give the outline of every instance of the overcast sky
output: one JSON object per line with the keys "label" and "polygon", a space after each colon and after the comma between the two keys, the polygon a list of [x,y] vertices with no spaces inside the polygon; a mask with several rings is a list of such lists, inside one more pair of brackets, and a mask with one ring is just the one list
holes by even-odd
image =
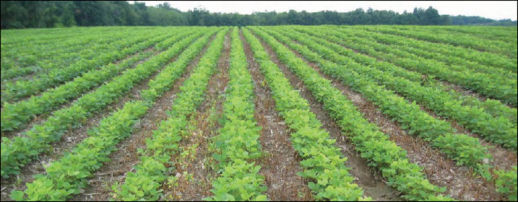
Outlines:
{"label": "overcast sky", "polygon": [[[517,1],[358,1],[360,2],[346,1],[341,2],[333,1],[240,1],[168,1],[171,6],[182,11],[192,10],[194,8],[204,8],[212,12],[250,14],[254,12],[271,11],[283,12],[292,9],[298,11],[305,10],[309,12],[315,12],[325,10],[329,10],[341,12],[351,11],[357,8],[362,8],[366,11],[369,7],[375,10],[391,10],[400,13],[406,10],[410,12],[416,7],[426,8],[431,6],[437,9],[440,14],[475,16],[479,16],[498,20],[503,19],[508,19],[517,20]],[[167,1],[145,1],[146,6],[155,6]]]}

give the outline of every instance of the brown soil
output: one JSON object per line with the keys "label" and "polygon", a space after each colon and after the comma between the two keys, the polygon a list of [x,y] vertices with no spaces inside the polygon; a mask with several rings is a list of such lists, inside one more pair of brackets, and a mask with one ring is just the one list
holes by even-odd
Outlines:
{"label": "brown soil", "polygon": [[[135,166],[140,160],[137,150],[142,149],[146,146],[145,142],[146,138],[151,137],[153,133],[158,127],[161,121],[167,119],[167,112],[172,108],[172,102],[180,90],[181,84],[187,79],[199,60],[206,51],[207,47],[204,47],[198,56],[193,59],[191,63],[187,66],[185,71],[182,76],[175,81],[172,88],[155,101],[154,105],[148,111],[144,117],[136,124],[132,135],[126,139],[120,142],[117,146],[118,149],[110,155],[111,161],[107,162],[97,171],[93,175],[88,182],[89,186],[86,187],[82,193],[71,199],[75,201],[96,200],[102,201],[111,199],[111,186],[116,182],[123,183],[127,173],[133,171]],[[177,56],[170,60],[172,62],[176,60]]]}
{"label": "brown soil", "polygon": [[[494,183],[479,179],[471,179],[473,183],[469,183],[471,187],[465,185],[466,180],[461,180],[457,177],[453,176],[454,182],[449,184],[437,182],[438,185],[443,186],[457,186],[457,188],[463,190],[454,192],[453,190],[448,189],[447,193],[456,198],[464,200],[499,200],[504,199],[495,191]],[[505,169],[509,170],[512,166],[516,166],[517,162],[517,154],[498,145],[485,141],[477,134],[472,133],[453,120],[444,119],[438,116],[433,112],[420,105],[421,110],[426,112],[430,115],[437,119],[446,121],[450,123],[452,127],[456,129],[459,133],[463,133],[479,139],[480,143],[489,149],[488,153],[492,155],[494,159],[489,163],[497,169]],[[487,98],[475,92],[464,89],[460,86],[443,81],[440,81],[446,86],[466,96],[472,96],[484,102]],[[452,169],[452,172],[461,172],[466,177],[475,178],[473,172],[464,167],[460,167],[456,169]],[[437,173],[436,178],[442,177],[446,179],[450,179],[453,177],[447,177],[446,172],[440,173],[436,170],[432,170],[425,167],[425,171],[431,181],[433,181],[428,174],[432,172]],[[429,158],[424,160],[432,161],[433,160],[442,161],[436,157],[432,158]],[[452,161],[448,158],[441,154],[444,160]],[[439,153],[438,149],[433,149],[435,153]],[[456,195],[463,196],[464,198],[455,197]],[[419,141],[424,142],[421,138],[417,138]],[[473,191],[468,195],[467,190]],[[449,164],[456,165],[453,161]],[[416,148],[423,148],[421,145]],[[350,49],[347,47],[342,45],[342,47]],[[385,126],[380,128],[385,129]],[[423,165],[420,162],[419,165]]]}
{"label": "brown soil", "polygon": [[424,171],[431,183],[440,186],[446,187],[447,191],[445,193],[457,199],[464,200],[501,200],[499,194],[495,192],[494,187],[480,178],[474,177],[472,171],[465,167],[456,166],[454,161],[448,159],[438,151],[430,147],[429,144],[420,138],[411,136],[401,129],[398,124],[392,121],[387,117],[371,102],[362,97],[362,95],[351,90],[349,87],[345,86],[337,80],[323,74],[320,70],[317,64],[308,61],[295,51],[292,50],[296,55],[316,70],[322,76],[332,82],[334,86],[341,90],[353,103],[371,123],[375,123],[383,133],[390,135],[390,139],[407,152],[410,162],[415,163],[424,168]]}
{"label": "brown soil", "polygon": [[443,120],[449,122],[454,129],[459,133],[465,134],[478,139],[481,144],[482,145],[488,148],[488,153],[492,155],[493,159],[489,163],[497,169],[504,169],[508,170],[517,165],[517,154],[513,151],[509,149],[503,148],[502,146],[489,142],[485,140],[479,135],[471,132],[460,125],[454,120],[450,120],[444,119],[440,117],[430,110],[424,107],[420,106],[421,110],[426,112],[430,115],[437,119]]}
{"label": "brown soil", "polygon": [[311,107],[311,111],[317,115],[317,117],[331,136],[331,138],[336,139],[336,146],[340,148],[343,155],[348,159],[345,163],[347,167],[351,168],[349,172],[355,177],[355,181],[364,191],[364,195],[372,197],[375,200],[394,200],[396,201],[401,200],[400,193],[384,183],[381,173],[369,167],[366,160],[361,158],[359,153],[354,150],[354,146],[346,136],[341,134],[341,131],[334,120],[327,114],[322,104],[317,101],[299,78],[286,67],[278,58],[275,52],[271,48],[270,46],[260,39],[263,46],[270,56],[271,59],[278,65],[285,76],[289,79],[292,86],[299,91],[301,96],[307,100]]}
{"label": "brown soil", "polygon": [[176,176],[176,184],[174,185],[166,181],[163,185],[164,195],[160,200],[185,200],[190,201],[194,200],[199,201],[211,195],[212,180],[217,176],[217,171],[211,166],[218,164],[212,157],[213,152],[209,148],[212,137],[216,136],[220,125],[217,121],[221,116],[223,111],[224,94],[229,80],[228,70],[229,66],[230,46],[230,32],[228,32],[224,41],[224,47],[218,61],[217,73],[212,76],[208,83],[208,87],[204,101],[196,113],[191,116],[190,127],[188,127],[189,133],[188,137],[181,140],[179,144],[180,154],[173,155],[172,161],[176,169],[170,175]]}
{"label": "brown soil", "polygon": [[[488,97],[476,92],[465,88],[459,85],[448,82],[449,81],[440,80],[436,78],[436,80],[442,84],[447,87],[447,90],[452,90],[465,96],[470,96],[476,98],[482,102],[485,102],[488,98]],[[515,108],[510,105],[503,102],[502,102],[504,105],[510,108]]]}
{"label": "brown soil", "polygon": [[[18,130],[2,132],[2,137],[6,137],[10,138],[15,136],[19,136],[31,129],[35,125],[43,123],[53,112],[63,108],[69,107],[73,103],[79,98],[75,98],[75,99],[65,102],[63,105],[56,107],[45,113],[38,115]],[[162,51],[157,51],[152,47],[151,47],[144,50],[139,53],[156,52],[150,56],[141,60],[127,68],[121,71],[116,75],[110,78],[108,82],[117,76],[123,74],[121,73],[128,69],[131,69],[155,56]],[[130,58],[135,57],[137,53],[126,57],[126,58],[117,61],[112,64],[117,65],[122,62]],[[103,85],[103,83],[99,84],[101,85],[96,86],[85,92],[81,95],[87,94],[94,91],[99,87]],[[43,91],[34,96],[40,96],[43,92]]]}
{"label": "brown soil", "polygon": [[[458,132],[470,135],[470,136],[478,138],[480,140],[481,144],[489,148],[489,152],[494,158],[493,162],[490,163],[498,168],[502,168],[509,169],[517,163],[517,154],[500,146],[486,141],[481,138],[480,135],[472,133],[468,130],[463,127],[453,120],[444,119],[438,116],[433,112],[429,110],[424,107],[420,106],[421,109],[437,119],[444,120],[450,122],[453,128],[455,128]],[[487,98],[475,92],[468,90],[464,89],[460,86],[444,81],[439,81],[450,89],[452,89],[466,96],[471,96],[476,98],[484,102]],[[376,57],[361,53],[359,53],[376,59],[379,61],[385,61]],[[338,44],[343,47],[350,50],[354,50],[342,44]]]}
{"label": "brown soil", "polygon": [[261,128],[260,142],[263,150],[267,155],[257,163],[261,165],[260,175],[265,176],[265,181],[268,188],[266,193],[269,200],[278,201],[295,201],[293,200],[306,201],[313,200],[310,189],[307,186],[307,181],[296,173],[303,171],[299,164],[301,158],[293,148],[290,141],[290,130],[275,109],[275,102],[271,96],[271,90],[265,85],[264,77],[259,69],[259,64],[254,60],[253,53],[249,45],[241,34],[241,38],[251,74],[253,79],[255,98],[255,112],[254,116]]}
{"label": "brown soil", "polygon": [[[433,112],[429,110],[424,107],[420,106],[421,109],[437,119],[444,120],[450,122],[453,128],[455,128],[458,132],[470,135],[470,136],[478,138],[480,140],[481,144],[489,148],[489,152],[494,158],[491,164],[499,169],[509,169],[517,164],[517,154],[514,152],[504,148],[499,145],[494,144],[486,141],[481,138],[480,135],[472,133],[456,122],[457,121],[444,119],[438,116]],[[444,81],[439,81],[450,89],[452,89],[466,96],[471,96],[483,101],[487,100],[487,98],[473,91],[467,90],[460,86]],[[383,61],[382,59],[362,53],[358,53],[360,54],[375,58],[379,61]],[[343,47],[350,50],[355,50],[341,44],[338,44]]]}
{"label": "brown soil", "polygon": [[[148,81],[155,77],[159,72],[158,70],[150,77],[138,83],[126,94],[121,98],[120,98],[114,103],[110,104],[103,110],[96,113],[78,128],[71,129],[63,135],[60,141],[52,144],[53,151],[49,153],[41,154],[37,160],[30,163],[21,170],[21,174],[17,175],[18,180],[10,179],[4,186],[4,181],[2,181],[2,190],[1,194],[2,200],[10,200],[9,197],[10,191],[14,189],[19,190],[25,190],[25,184],[34,180],[33,175],[46,173],[44,167],[53,161],[58,160],[67,151],[71,150],[76,145],[88,136],[88,130],[91,128],[96,126],[100,120],[110,115],[111,112],[122,107],[127,102],[139,96],[139,92],[147,86]],[[16,181],[21,182],[23,183],[16,183]]]}
{"label": "brown soil", "polygon": [[451,83],[446,81],[438,80],[438,82],[440,82],[450,90],[453,90],[465,96],[470,96],[478,99],[483,102],[487,100],[487,97],[484,96],[479,94],[479,93],[469,90],[465,89],[461,86],[454,84]]}

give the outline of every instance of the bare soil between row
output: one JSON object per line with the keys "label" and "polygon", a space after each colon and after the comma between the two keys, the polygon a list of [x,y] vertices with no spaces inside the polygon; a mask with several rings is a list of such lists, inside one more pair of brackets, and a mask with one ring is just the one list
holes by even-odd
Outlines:
{"label": "bare soil between row", "polygon": [[[371,102],[366,99],[360,94],[354,91],[347,86],[343,85],[340,81],[322,73],[318,65],[307,60],[297,52],[292,50],[298,57],[302,59],[323,77],[331,81],[335,87],[339,89],[348,99],[350,99],[360,112],[372,123],[376,124],[382,132],[389,135],[391,140],[406,151],[410,162],[415,163],[424,168],[424,172],[431,183],[439,186],[443,186],[448,189],[445,193],[457,199],[464,200],[502,200],[501,196],[496,192],[494,185],[478,177],[475,177],[472,171],[465,167],[456,166],[454,162],[446,157],[437,150],[433,148],[426,142],[420,138],[408,135],[407,131],[402,130],[398,124],[385,115]],[[283,69],[288,78],[297,76],[294,75],[281,65],[281,69]],[[351,172],[355,177],[354,168],[354,164],[348,165],[349,160],[345,163],[352,168]],[[269,46],[263,42],[263,45],[269,49],[270,55],[275,55]],[[367,194],[369,192],[360,181],[359,186],[365,189]],[[293,83],[303,83],[299,80],[293,79],[299,81]],[[379,172],[374,171],[379,178]],[[301,93],[307,90],[301,90]],[[377,197],[372,196],[374,200]],[[278,64],[281,63],[276,59]],[[378,193],[378,190],[373,191]]]}

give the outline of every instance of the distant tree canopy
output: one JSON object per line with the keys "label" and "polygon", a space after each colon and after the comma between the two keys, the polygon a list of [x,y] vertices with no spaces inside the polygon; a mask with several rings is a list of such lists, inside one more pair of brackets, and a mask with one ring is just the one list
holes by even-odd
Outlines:
{"label": "distant tree canopy", "polygon": [[451,24],[456,25],[488,25],[509,26],[515,26],[517,25],[517,21],[511,21],[510,19],[498,20],[498,21],[481,17],[477,16],[462,16],[458,15],[460,16],[448,16],[451,20]]}
{"label": "distant tree canopy", "polygon": [[193,25],[209,26],[232,25],[236,26],[255,25],[284,25],[288,24],[307,25],[332,24],[339,25],[363,25],[386,24],[411,25],[465,25],[469,24],[490,25],[516,25],[516,21],[506,20],[497,21],[480,17],[439,15],[438,11],[431,7],[426,9],[416,8],[410,13],[405,11],[401,14],[391,11],[369,9],[365,12],[362,8],[347,12],[323,11],[310,13],[305,11],[299,12],[292,10],[288,12],[258,12],[248,15],[233,13],[228,14],[218,13],[212,13],[203,9],[194,9],[183,13],[166,2],[155,7],[148,7],[143,3],[135,2],[131,4],[125,1],[1,1],[1,29],[16,28],[61,27],[78,26],[111,26],[115,25],[132,26],[136,25],[145,26],[158,26]]}

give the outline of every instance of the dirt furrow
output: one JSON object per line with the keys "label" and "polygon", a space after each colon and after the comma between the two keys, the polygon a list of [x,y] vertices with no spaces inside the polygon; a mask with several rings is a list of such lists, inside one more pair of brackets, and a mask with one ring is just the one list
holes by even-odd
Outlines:
{"label": "dirt furrow", "polygon": [[[85,191],[71,199],[77,201],[94,200],[103,201],[111,199],[111,186],[116,182],[123,183],[127,173],[133,171],[134,167],[140,160],[137,151],[145,147],[145,139],[151,136],[154,130],[158,129],[160,122],[168,117],[167,112],[171,109],[173,101],[179,91],[182,84],[189,76],[198,63],[199,59],[203,56],[207,49],[207,46],[202,49],[199,55],[195,57],[191,63],[187,66],[185,71],[182,76],[175,81],[172,88],[164,93],[160,98],[156,100],[154,104],[148,111],[144,117],[138,122],[132,135],[118,144],[116,149],[110,156],[111,161],[107,162],[97,171],[93,175],[88,182],[89,186],[85,187]],[[209,42],[215,37],[213,35]],[[171,61],[176,60],[177,56]]]}
{"label": "dirt furrow", "polygon": [[[430,115],[437,119],[443,120],[449,122],[453,128],[454,128],[460,133],[467,134],[480,140],[481,144],[489,148],[489,152],[493,157],[493,161],[490,163],[497,168],[502,169],[509,169],[513,166],[517,165],[517,154],[514,152],[504,148],[502,146],[489,142],[485,140],[478,134],[472,133],[471,131],[460,125],[454,120],[443,118],[437,115],[433,112],[425,107],[419,105],[421,110],[426,112]],[[444,81],[436,80],[449,88],[454,90],[466,96],[471,96],[480,100],[481,101],[487,100],[487,97],[484,96],[470,90],[466,90],[461,86]],[[376,57],[372,57],[379,61],[383,61],[385,60]],[[341,44],[338,44],[343,47],[350,50],[354,50],[347,47]],[[359,53],[365,55],[367,54]],[[401,95],[396,92],[396,94]],[[367,55],[371,57],[373,56]],[[505,105],[509,107],[509,105]]]}
{"label": "dirt furrow", "polygon": [[[355,181],[359,186],[363,188],[365,196],[369,196],[376,200],[401,200],[399,192],[385,184],[380,172],[368,166],[366,160],[361,158],[359,153],[354,150],[354,146],[350,140],[344,135],[342,135],[339,127],[336,123],[328,114],[325,110],[322,104],[317,101],[308,89],[304,86],[303,82],[282,63],[270,46],[260,39],[263,46],[267,51],[273,61],[278,65],[285,76],[289,79],[291,84],[299,91],[301,96],[309,102],[312,112],[316,114],[318,119],[322,122],[324,128],[328,131],[332,138],[336,139],[336,146],[340,148],[343,155],[347,158],[346,165],[347,167],[351,168],[349,172],[355,177]],[[341,89],[342,93],[346,89]]]}
{"label": "dirt furrow", "polygon": [[[364,98],[361,94],[354,91],[337,80],[321,72],[317,64],[308,61],[297,52],[292,50],[298,57],[302,59],[323,77],[331,81],[335,87],[348,97],[369,122],[376,124],[384,133],[389,135],[391,140],[406,151],[410,162],[415,163],[424,168],[424,172],[431,183],[440,186],[446,187],[447,191],[445,193],[457,199],[464,200],[499,200],[500,198],[493,185],[478,177],[474,177],[474,173],[469,168],[456,166],[454,161],[450,160],[436,149],[432,148],[429,144],[420,138],[409,135],[395,122],[385,115],[371,102]],[[376,172],[378,176],[380,172]]]}
{"label": "dirt furrow", "polygon": [[493,166],[498,169],[506,169],[508,170],[517,165],[517,154],[513,151],[509,149],[504,148],[500,145],[489,142],[483,139],[480,135],[473,133],[469,130],[458,124],[455,120],[451,120],[443,118],[439,116],[430,110],[420,105],[421,110],[426,112],[430,115],[437,119],[443,120],[449,122],[452,128],[454,128],[458,133],[462,133],[478,139],[481,144],[482,145],[488,148],[488,153],[492,155],[493,159],[489,163]]}
{"label": "dirt furrow", "polygon": [[254,116],[261,128],[260,142],[263,150],[266,154],[265,158],[260,159],[258,163],[261,167],[260,174],[265,176],[265,181],[268,188],[266,193],[269,199],[275,201],[306,201],[313,200],[310,189],[308,188],[306,180],[296,173],[303,171],[299,164],[301,158],[291,145],[290,136],[290,130],[275,109],[275,102],[271,95],[271,91],[266,85],[265,79],[259,69],[259,65],[254,59],[252,50],[241,33],[240,37],[243,43],[244,50],[247,58],[249,69],[253,79],[255,98],[255,112]]}
{"label": "dirt furrow", "polygon": [[[6,137],[10,138],[12,137],[19,136],[31,129],[35,125],[43,123],[48,117],[52,115],[53,112],[68,107],[81,97],[79,97],[74,99],[70,100],[59,106],[49,112],[38,115],[21,128],[13,131],[2,132],[2,137]],[[160,53],[162,51],[157,51],[152,47],[140,52],[141,54],[153,51],[154,53],[150,56],[142,60],[141,60],[122,71],[108,80],[107,82],[111,81],[114,78],[122,74],[125,70],[134,68],[138,65],[146,61]],[[104,84],[102,84],[94,87],[83,93],[83,95],[94,91],[98,88]],[[114,63],[116,65],[129,58],[137,55],[135,54],[127,57]],[[44,91],[38,94],[33,96],[40,96]]]}
{"label": "dirt furrow", "polygon": [[180,154],[172,155],[172,160],[175,170],[170,175],[175,177],[168,179],[175,179],[174,182],[170,180],[163,184],[164,195],[160,200],[176,200],[199,201],[211,195],[212,180],[217,176],[217,171],[212,167],[218,163],[213,159],[210,147],[212,137],[216,136],[220,125],[218,121],[221,117],[223,110],[224,94],[229,78],[228,74],[230,50],[230,32],[228,32],[224,40],[224,46],[217,64],[217,69],[215,73],[208,82],[208,88],[203,102],[196,113],[191,116],[188,131],[189,135],[179,142]]}
{"label": "dirt furrow", "polygon": [[[478,99],[479,101],[484,102],[488,99],[486,96],[482,95],[479,93],[465,88],[459,85],[448,82],[449,81],[440,80],[436,78],[436,81],[447,87],[447,90],[453,90],[458,93],[462,95],[467,96],[473,97]],[[508,104],[503,103],[505,104],[503,105],[509,108],[514,108]]]}
{"label": "dirt furrow", "polygon": [[[26,188],[25,184],[34,180],[34,175],[39,174],[44,174],[46,165],[62,157],[65,152],[70,150],[79,142],[88,137],[88,130],[97,125],[101,119],[107,116],[116,109],[120,108],[128,101],[138,98],[141,90],[147,87],[148,81],[155,77],[160,71],[156,71],[151,77],[136,84],[130,91],[120,98],[114,103],[110,104],[104,109],[95,113],[83,123],[80,127],[69,130],[62,136],[60,140],[52,144],[51,148],[53,148],[52,152],[42,154],[35,160],[25,166],[16,177],[16,179],[12,178],[6,181],[2,180],[1,200],[10,200],[9,195],[12,189],[23,190]],[[175,60],[177,58],[172,58],[170,62]]]}
{"label": "dirt furrow", "polygon": [[[470,96],[478,99],[483,102],[487,100],[487,97],[476,92],[471,90],[469,90],[464,87],[460,85],[449,82],[445,80],[442,80],[434,76],[434,80],[446,86],[450,89],[452,89],[459,93],[460,93],[465,96]],[[375,59],[380,62],[387,62],[392,64],[396,66],[400,66],[391,62],[380,57],[373,56],[365,53],[363,53],[355,49],[350,48],[347,46],[341,43],[335,43],[335,44],[339,45],[345,49],[350,50],[358,54],[370,57]],[[430,75],[426,74],[416,71],[406,69],[410,72],[414,72],[418,74],[421,74],[423,78],[428,78],[429,76]],[[506,104],[506,106],[512,108],[510,105]],[[407,68],[402,67],[401,68],[405,69]]]}

